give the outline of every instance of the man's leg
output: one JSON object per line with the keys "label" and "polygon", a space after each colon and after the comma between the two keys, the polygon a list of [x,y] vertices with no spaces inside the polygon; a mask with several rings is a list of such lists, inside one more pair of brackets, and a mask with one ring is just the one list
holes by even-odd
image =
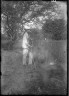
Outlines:
{"label": "man's leg", "polygon": [[26,61],[28,53],[28,49],[23,49],[23,65],[26,65]]}
{"label": "man's leg", "polygon": [[29,64],[32,64],[33,56],[33,55],[30,51],[29,53]]}

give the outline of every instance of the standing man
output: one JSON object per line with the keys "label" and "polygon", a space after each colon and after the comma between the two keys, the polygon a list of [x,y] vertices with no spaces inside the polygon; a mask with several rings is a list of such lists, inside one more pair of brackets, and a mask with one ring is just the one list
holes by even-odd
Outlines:
{"label": "standing man", "polygon": [[27,31],[25,34],[24,32],[22,44],[23,50],[23,65],[26,65],[27,61],[26,63],[27,55],[29,55],[29,62],[28,60],[29,64],[32,64],[32,57],[33,57],[31,52],[29,52],[29,48],[27,47],[31,46],[29,44],[29,37]]}

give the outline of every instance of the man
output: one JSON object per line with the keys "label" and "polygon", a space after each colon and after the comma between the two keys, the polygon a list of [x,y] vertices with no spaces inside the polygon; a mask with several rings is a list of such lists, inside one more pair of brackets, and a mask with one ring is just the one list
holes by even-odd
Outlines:
{"label": "man", "polygon": [[27,62],[26,63],[27,55],[29,55],[29,62],[28,60],[29,64],[32,64],[32,57],[33,57],[31,52],[29,52],[29,46],[30,46],[28,41],[30,40],[28,40],[29,38],[27,31],[23,36],[22,46],[23,48],[23,64],[24,66]]}

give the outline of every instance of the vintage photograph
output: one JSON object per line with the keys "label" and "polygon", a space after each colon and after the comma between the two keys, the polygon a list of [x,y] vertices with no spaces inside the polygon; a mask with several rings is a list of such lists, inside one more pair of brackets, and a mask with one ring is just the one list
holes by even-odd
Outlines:
{"label": "vintage photograph", "polygon": [[67,95],[67,2],[63,1],[38,1],[33,0],[29,1],[24,1],[18,0],[20,1],[10,0],[1,0],[1,95],[53,95]]}

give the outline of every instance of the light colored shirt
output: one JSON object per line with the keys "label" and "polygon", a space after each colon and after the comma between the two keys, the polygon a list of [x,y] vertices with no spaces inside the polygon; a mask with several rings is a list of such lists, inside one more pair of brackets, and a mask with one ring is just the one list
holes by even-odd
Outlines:
{"label": "light colored shirt", "polygon": [[24,48],[28,48],[28,33],[26,32],[23,36],[22,47]]}

